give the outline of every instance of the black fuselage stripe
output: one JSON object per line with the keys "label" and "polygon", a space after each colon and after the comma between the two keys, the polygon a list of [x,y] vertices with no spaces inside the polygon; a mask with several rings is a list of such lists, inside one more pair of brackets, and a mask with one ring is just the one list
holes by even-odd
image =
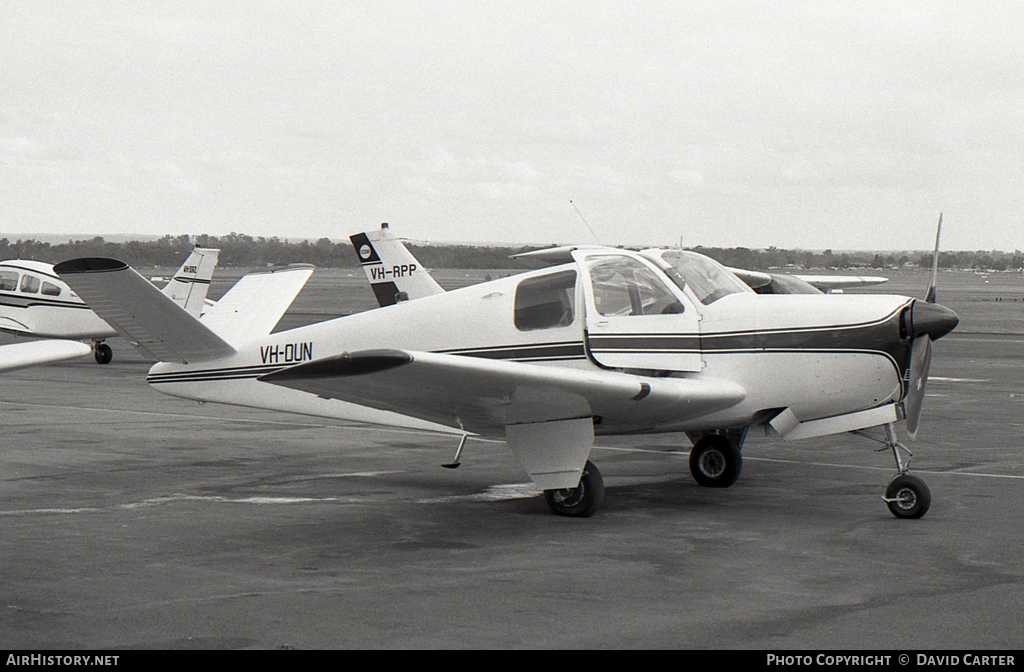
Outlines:
{"label": "black fuselage stripe", "polygon": [[[899,311],[894,311],[886,319],[859,324],[786,330],[777,329],[747,332],[724,332],[698,335],[688,334],[625,334],[588,336],[588,342],[568,341],[439,350],[438,353],[501,360],[531,362],[586,360],[588,351],[599,356],[608,354],[663,355],[699,355],[776,353],[781,354],[861,354],[882,356],[889,360],[902,381],[901,362],[908,357],[910,345],[899,337],[892,321]],[[259,366],[233,367],[150,375],[147,380],[152,383],[228,380],[255,378],[287,367]]]}

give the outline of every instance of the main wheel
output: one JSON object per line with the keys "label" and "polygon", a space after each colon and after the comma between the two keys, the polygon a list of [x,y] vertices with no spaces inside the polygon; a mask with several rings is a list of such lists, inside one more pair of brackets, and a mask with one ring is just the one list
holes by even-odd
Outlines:
{"label": "main wheel", "polygon": [[575,517],[585,517],[594,513],[603,501],[604,495],[604,482],[601,473],[593,463],[587,461],[583,470],[578,486],[574,488],[551,490],[544,490],[544,497],[551,510],[560,515]]}
{"label": "main wheel", "polygon": [[111,347],[104,343],[96,343],[94,350],[94,357],[97,363],[102,364],[108,364],[112,359],[113,354]]}
{"label": "main wheel", "polygon": [[912,476],[903,474],[893,479],[886,488],[885,497],[889,509],[895,517],[916,519],[923,517],[930,507],[931,495],[929,488],[922,480]]}
{"label": "main wheel", "polygon": [[723,488],[731,486],[739,478],[742,468],[742,458],[739,449],[735,443],[725,435],[708,435],[697,442],[690,452],[689,463],[692,476],[702,486]]}

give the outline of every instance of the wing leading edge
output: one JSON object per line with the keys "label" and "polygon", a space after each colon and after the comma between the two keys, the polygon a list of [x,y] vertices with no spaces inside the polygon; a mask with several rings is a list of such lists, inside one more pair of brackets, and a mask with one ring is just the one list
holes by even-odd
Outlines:
{"label": "wing leading edge", "polygon": [[485,435],[502,436],[508,426],[595,417],[612,426],[638,432],[669,423],[678,423],[735,405],[746,396],[742,386],[727,381],[644,377],[619,372],[582,370],[437,353],[397,350],[364,350],[304,363],[259,378],[263,381],[332,398],[392,411]]}

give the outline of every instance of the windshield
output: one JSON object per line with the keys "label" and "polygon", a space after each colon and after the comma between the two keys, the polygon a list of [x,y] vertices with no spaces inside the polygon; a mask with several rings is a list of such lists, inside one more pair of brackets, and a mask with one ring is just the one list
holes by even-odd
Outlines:
{"label": "windshield", "polygon": [[717,262],[701,254],[680,250],[668,250],[661,253],[660,257],[674,272],[666,273],[681,287],[685,284],[705,306],[728,294],[749,292],[753,291]]}

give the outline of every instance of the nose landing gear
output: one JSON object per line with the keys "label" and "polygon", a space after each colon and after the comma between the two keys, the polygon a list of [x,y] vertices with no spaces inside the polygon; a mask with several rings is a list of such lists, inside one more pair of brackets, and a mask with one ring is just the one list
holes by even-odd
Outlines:
{"label": "nose landing gear", "polygon": [[[893,423],[885,424],[886,439],[880,442],[885,443],[886,447],[879,450],[891,449],[896,462],[897,474],[889,483],[882,498],[886,503],[891,513],[898,518],[914,519],[923,517],[930,508],[931,494],[927,485],[920,479],[908,474],[912,452],[897,440]],[[905,462],[900,451],[906,452]],[[861,432],[854,432],[865,437]]]}

